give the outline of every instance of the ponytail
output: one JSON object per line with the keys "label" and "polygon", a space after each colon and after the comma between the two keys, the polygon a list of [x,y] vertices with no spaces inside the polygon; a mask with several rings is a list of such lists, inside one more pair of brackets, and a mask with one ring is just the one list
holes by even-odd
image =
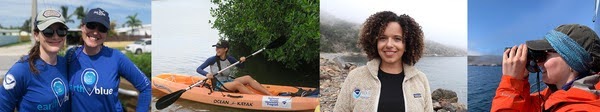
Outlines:
{"label": "ponytail", "polygon": [[[34,46],[29,50],[27,60],[29,64],[30,70],[32,72],[35,74],[39,74],[39,70],[37,69],[35,65],[35,61],[38,59],[40,59],[40,42],[38,41],[36,41]],[[35,28],[34,31],[34,36],[37,36],[36,33],[39,34],[39,29]],[[34,41],[36,40],[31,40]],[[24,59],[23,57],[22,59]]]}

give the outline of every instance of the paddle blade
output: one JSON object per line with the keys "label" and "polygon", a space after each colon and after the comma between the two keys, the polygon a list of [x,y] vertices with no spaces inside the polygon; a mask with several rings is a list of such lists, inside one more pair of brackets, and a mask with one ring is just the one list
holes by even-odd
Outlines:
{"label": "paddle blade", "polygon": [[288,38],[286,36],[282,35],[279,37],[279,38],[269,44],[268,44],[266,48],[269,49],[276,48],[281,46],[287,42]]}
{"label": "paddle blade", "polygon": [[167,95],[160,98],[159,99],[155,105],[158,110],[164,109],[165,108],[169,106],[179,99],[182,94],[187,90],[183,89],[178,91],[177,91],[173,93]]}

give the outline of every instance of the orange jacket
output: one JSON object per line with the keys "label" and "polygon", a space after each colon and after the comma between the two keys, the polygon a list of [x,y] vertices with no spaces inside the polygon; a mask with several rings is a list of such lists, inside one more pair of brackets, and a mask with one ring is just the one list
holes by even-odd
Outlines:
{"label": "orange jacket", "polygon": [[[600,83],[598,83],[600,79],[600,75],[591,75],[575,81],[570,89],[566,91],[561,89],[553,92],[546,88],[541,92],[541,96],[545,99],[544,110],[563,112],[568,111],[600,111]],[[530,83],[526,80],[520,80],[504,74],[497,89],[496,94],[492,102],[491,112],[504,111],[537,112],[541,111],[541,106],[544,101],[540,97],[539,91],[530,95]]]}

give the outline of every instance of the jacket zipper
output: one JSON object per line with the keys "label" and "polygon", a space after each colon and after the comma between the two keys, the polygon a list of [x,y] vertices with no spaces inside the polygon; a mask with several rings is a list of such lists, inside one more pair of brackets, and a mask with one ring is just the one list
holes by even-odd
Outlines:
{"label": "jacket zipper", "polygon": [[376,79],[377,82],[376,82],[379,86],[378,94],[376,95],[376,99],[374,107],[375,107],[373,112],[377,112],[378,108],[378,105],[381,92],[381,83],[379,79],[377,78],[376,77],[377,81]]}
{"label": "jacket zipper", "polygon": [[405,87],[407,86],[404,85],[407,80],[405,76],[404,82],[403,80],[402,85],[402,89],[404,97],[403,96],[404,104],[404,108],[405,112],[409,110],[407,109],[408,107],[407,103],[406,88]]}

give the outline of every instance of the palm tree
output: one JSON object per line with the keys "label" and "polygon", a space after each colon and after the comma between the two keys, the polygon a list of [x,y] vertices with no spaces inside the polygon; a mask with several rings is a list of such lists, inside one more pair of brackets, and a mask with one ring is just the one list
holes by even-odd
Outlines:
{"label": "palm tree", "polygon": [[109,25],[110,29],[109,27],[109,34],[108,32],[109,37],[117,35],[116,31],[115,30],[115,29],[117,25],[117,21],[115,20],[111,20],[110,25],[109,23],[110,27]]}
{"label": "palm tree", "polygon": [[67,14],[68,12],[68,7],[63,5],[64,6],[59,7],[61,8],[62,17],[63,16],[65,20],[65,23],[74,23],[74,20],[70,18],[74,15],[73,14],[69,15]]}
{"label": "palm tree", "polygon": [[78,19],[81,21],[79,22],[83,24],[83,17],[84,19],[86,15],[86,11],[83,6],[78,6],[80,7],[77,7],[75,11],[74,11],[72,15],[75,15],[77,18]]}
{"label": "palm tree", "polygon": [[141,19],[140,21],[137,17],[138,13],[135,13],[137,14],[127,16],[127,18],[126,16],[127,20],[123,25],[123,27],[128,26],[126,27],[131,27],[131,33],[132,31],[131,35],[133,35],[134,29],[135,27],[139,27],[143,26],[140,24],[142,24]]}

